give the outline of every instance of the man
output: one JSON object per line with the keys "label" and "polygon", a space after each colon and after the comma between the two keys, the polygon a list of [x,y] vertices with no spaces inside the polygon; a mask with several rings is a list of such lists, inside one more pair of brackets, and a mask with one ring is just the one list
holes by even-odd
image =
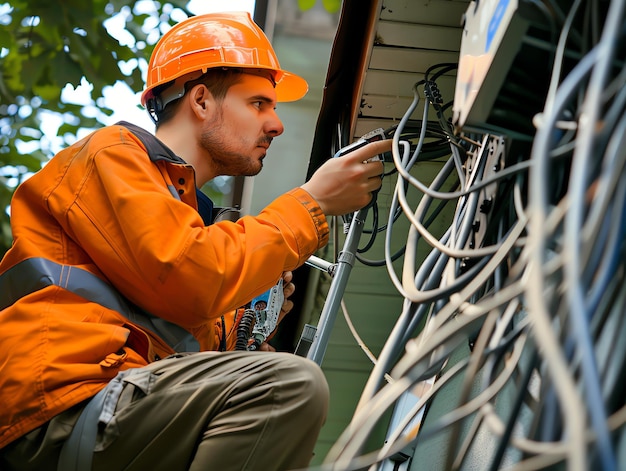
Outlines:
{"label": "man", "polygon": [[[380,185],[381,162],[363,163],[390,147],[385,143],[374,143],[323,165],[307,183],[277,198],[257,216],[212,223],[212,203],[196,190],[217,175],[255,175],[261,170],[268,147],[284,128],[275,111],[276,101],[298,100],[308,91],[305,80],[282,69],[267,39],[246,13],[226,13],[195,16],[173,27],[156,46],[149,65],[147,83],[141,99],[156,123],[156,137],[127,123],[102,128],[56,155],[43,169],[17,188],[12,205],[13,246],[0,263],[0,468],[6,470],[225,470],[282,470],[306,467],[326,413],[328,389],[321,371],[314,363],[289,353],[232,351],[236,340],[236,310],[284,278],[286,298],[294,291],[290,273],[328,241],[327,215],[346,214],[366,205]],[[292,302],[284,302],[283,316]]]}

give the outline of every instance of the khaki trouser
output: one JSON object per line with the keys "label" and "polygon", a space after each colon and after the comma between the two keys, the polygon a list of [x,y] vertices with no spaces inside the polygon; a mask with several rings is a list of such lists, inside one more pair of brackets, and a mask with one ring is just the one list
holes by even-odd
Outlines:
{"label": "khaki trouser", "polygon": [[[320,429],[326,417],[328,401],[328,386],[317,364],[292,354],[269,352],[207,352],[172,356],[131,372],[122,379],[119,393],[108,396],[100,419],[101,425],[93,457],[93,469],[97,471],[138,470],[197,471],[202,470],[225,471],[257,470],[264,471],[307,468]],[[2,471],[19,470],[56,471],[60,448],[66,440],[82,409],[83,403],[54,418],[46,425],[22,437],[2,450]]]}

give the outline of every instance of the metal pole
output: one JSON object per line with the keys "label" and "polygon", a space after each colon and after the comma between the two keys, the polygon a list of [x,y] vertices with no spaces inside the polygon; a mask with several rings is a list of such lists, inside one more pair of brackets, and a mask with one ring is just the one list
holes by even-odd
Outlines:
{"label": "metal pole", "polygon": [[331,282],[330,288],[323,307],[315,336],[308,352],[307,357],[319,365],[321,365],[329,339],[341,302],[350,273],[354,263],[367,212],[367,208],[359,210],[355,213],[349,227],[348,233],[342,250],[339,255],[334,275]]}

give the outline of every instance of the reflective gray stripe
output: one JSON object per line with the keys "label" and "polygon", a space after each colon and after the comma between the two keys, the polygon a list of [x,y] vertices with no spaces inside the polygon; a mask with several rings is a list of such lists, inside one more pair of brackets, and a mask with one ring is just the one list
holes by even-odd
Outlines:
{"label": "reflective gray stripe", "polygon": [[141,326],[157,334],[167,344],[176,351],[196,351],[200,349],[196,340],[188,331],[177,325],[132,307],[114,287],[88,271],[74,266],[62,265],[43,258],[30,258],[15,265],[0,276],[0,310],[7,308],[20,298],[44,288],[52,285],[61,287],[89,301],[94,302],[119,313],[133,323]]}
{"label": "reflective gray stripe", "polygon": [[108,284],[90,272],[73,266],[61,265],[43,258],[30,258],[19,263],[0,276],[0,309],[6,308],[22,297],[51,285],[62,287],[84,298],[108,308],[125,314],[130,309],[119,293]]}

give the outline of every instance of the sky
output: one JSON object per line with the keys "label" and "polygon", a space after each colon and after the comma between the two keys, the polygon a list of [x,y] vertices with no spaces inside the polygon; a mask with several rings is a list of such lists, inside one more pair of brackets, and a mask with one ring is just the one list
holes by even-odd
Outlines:
{"label": "sky", "polygon": [[[112,124],[118,121],[123,120],[136,124],[148,130],[153,130],[154,126],[145,110],[140,106],[140,93],[135,93],[124,83],[118,82],[102,90],[106,106],[114,111],[110,117],[98,111],[97,106],[90,106],[85,109],[85,114],[91,116],[98,116],[99,120],[105,124]],[[188,9],[195,14],[200,14],[218,11],[248,11],[253,14],[255,0],[191,0],[188,5]],[[50,149],[56,152],[66,145],[62,138],[56,137],[57,128],[62,124],[61,118],[47,113],[42,119],[42,130],[44,134],[50,141]],[[69,85],[65,87],[62,93],[62,99],[78,104],[89,105],[92,101],[90,97],[90,87],[88,83],[84,83],[75,89]],[[124,22],[123,18],[113,18],[105,24],[110,33],[123,43],[126,38],[122,26]],[[81,138],[91,130],[84,130],[83,134],[79,133],[77,139]]]}

